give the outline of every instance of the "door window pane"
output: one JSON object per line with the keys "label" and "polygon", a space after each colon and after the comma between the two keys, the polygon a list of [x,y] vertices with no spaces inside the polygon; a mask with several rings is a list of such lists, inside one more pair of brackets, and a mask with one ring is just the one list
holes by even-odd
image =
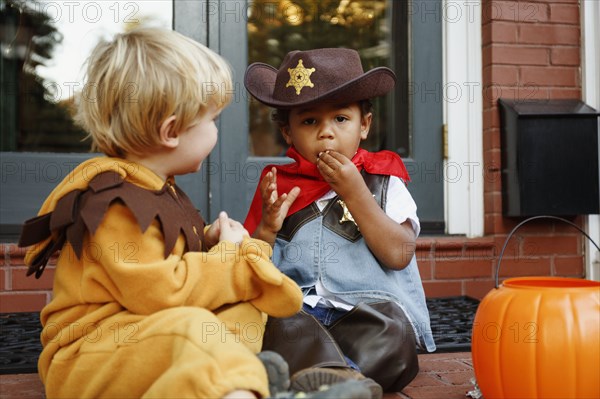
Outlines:
{"label": "door window pane", "polygon": [[172,0],[98,1],[2,0],[0,4],[1,74],[2,93],[0,99],[1,130],[0,151],[37,152],[88,152],[91,144],[84,139],[86,134],[72,122],[70,114],[73,103],[73,94],[83,89],[83,63],[100,39],[109,39],[112,35],[140,26],[151,26],[172,27]]}
{"label": "door window pane", "polygon": [[[380,66],[392,67],[398,75],[398,86],[407,67],[405,63],[398,65],[398,61],[406,61],[406,35],[400,33],[409,31],[407,25],[397,23],[402,17],[401,8],[405,8],[407,2],[384,0],[294,0],[250,0],[248,10],[248,63],[264,62],[278,68],[288,51],[305,50],[327,47],[340,47],[356,49],[360,54],[365,71]],[[373,125],[368,138],[361,146],[368,150],[392,149],[405,156],[408,151],[408,138],[407,103],[403,105],[404,112],[397,111],[392,100],[401,92],[399,87],[396,93],[374,100]],[[279,156],[284,154],[287,146],[270,118],[272,109],[251,98],[250,105],[250,123],[249,142],[250,154],[256,156]]]}

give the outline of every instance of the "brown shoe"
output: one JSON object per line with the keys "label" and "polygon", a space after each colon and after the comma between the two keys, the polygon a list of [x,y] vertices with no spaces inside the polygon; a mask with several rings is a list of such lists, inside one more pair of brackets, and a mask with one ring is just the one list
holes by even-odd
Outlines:
{"label": "brown shoe", "polygon": [[310,392],[319,390],[323,386],[330,386],[344,381],[353,380],[357,380],[370,390],[371,394],[371,399],[382,399],[383,393],[382,387],[373,380],[366,377],[356,370],[349,368],[340,368],[336,367],[326,368],[315,367],[301,370],[295,373],[291,378],[291,390],[298,391]]}

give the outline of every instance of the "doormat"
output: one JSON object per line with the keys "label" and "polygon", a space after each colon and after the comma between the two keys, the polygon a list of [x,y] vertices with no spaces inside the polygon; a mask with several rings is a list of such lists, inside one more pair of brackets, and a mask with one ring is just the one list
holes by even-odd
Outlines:
{"label": "doormat", "polygon": [[[0,374],[18,374],[37,373],[37,360],[42,348],[40,341],[41,326],[38,312],[25,312],[23,313],[6,313],[0,314]],[[469,297],[460,296],[461,297],[433,298],[427,298],[427,305],[430,313],[431,325],[437,348],[436,353],[447,352],[470,351],[472,323],[479,301]]]}
{"label": "doormat", "polygon": [[429,311],[433,336],[436,344],[436,353],[453,352],[467,352],[471,350],[471,339],[472,325],[477,308],[479,304],[479,300],[465,296],[455,296],[457,297],[435,298],[427,298],[427,304]]}
{"label": "doormat", "polygon": [[0,374],[14,374],[37,373],[37,361],[42,348],[40,341],[41,325],[38,312],[24,312],[22,313],[4,313],[0,314]]}

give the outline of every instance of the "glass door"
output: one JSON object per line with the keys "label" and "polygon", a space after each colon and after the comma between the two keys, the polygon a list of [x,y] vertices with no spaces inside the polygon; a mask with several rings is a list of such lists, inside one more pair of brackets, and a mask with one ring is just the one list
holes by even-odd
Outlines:
{"label": "glass door", "polygon": [[2,186],[0,193],[0,238],[10,241],[18,236],[22,222],[36,215],[45,197],[78,163],[93,156],[89,151],[90,144],[82,130],[73,124],[71,117],[74,93],[83,89],[83,63],[99,40],[138,26],[156,26],[171,28],[173,24],[173,0],[98,1],[0,0],[1,37],[0,70],[2,88],[0,98],[0,159]]}
{"label": "glass door", "polygon": [[[441,0],[394,1],[390,0],[294,0],[263,0],[215,2],[213,21],[218,24],[218,43],[211,43],[233,64],[236,74],[236,101],[223,115],[219,153],[211,159],[212,169],[209,176],[212,196],[221,202],[213,204],[231,211],[236,218],[243,219],[255,190],[260,172],[266,164],[290,162],[285,156],[286,146],[270,118],[271,109],[250,98],[243,86],[244,69],[252,62],[264,62],[278,67],[287,52],[322,47],[343,47],[356,49],[360,53],[365,71],[380,66],[388,66],[396,72],[398,80],[395,92],[374,101],[374,123],[368,140],[362,147],[373,152],[384,149],[395,151],[403,157],[413,180],[408,186],[418,206],[424,233],[444,233],[442,162],[442,59]],[[239,132],[248,132],[243,138]],[[232,199],[225,198],[232,192]]]}

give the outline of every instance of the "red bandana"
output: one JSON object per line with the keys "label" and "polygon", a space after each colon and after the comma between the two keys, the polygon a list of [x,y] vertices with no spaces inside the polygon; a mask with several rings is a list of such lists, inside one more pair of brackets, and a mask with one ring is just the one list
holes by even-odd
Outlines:
{"label": "red bandana", "polygon": [[[308,161],[297,152],[294,147],[290,147],[286,154],[296,162],[283,165],[267,165],[261,173],[260,182],[273,166],[277,169],[277,187],[279,195],[289,192],[293,187],[297,186],[301,188],[301,192],[288,211],[289,216],[307,206],[328,192],[331,188],[321,175],[315,164]],[[352,160],[359,171],[363,169],[370,174],[375,174],[396,176],[406,181],[411,181],[408,173],[399,155],[391,151],[386,150],[373,153],[359,148]],[[260,189],[257,188],[246,219],[243,226],[252,234],[260,222],[262,215],[262,200]]]}

